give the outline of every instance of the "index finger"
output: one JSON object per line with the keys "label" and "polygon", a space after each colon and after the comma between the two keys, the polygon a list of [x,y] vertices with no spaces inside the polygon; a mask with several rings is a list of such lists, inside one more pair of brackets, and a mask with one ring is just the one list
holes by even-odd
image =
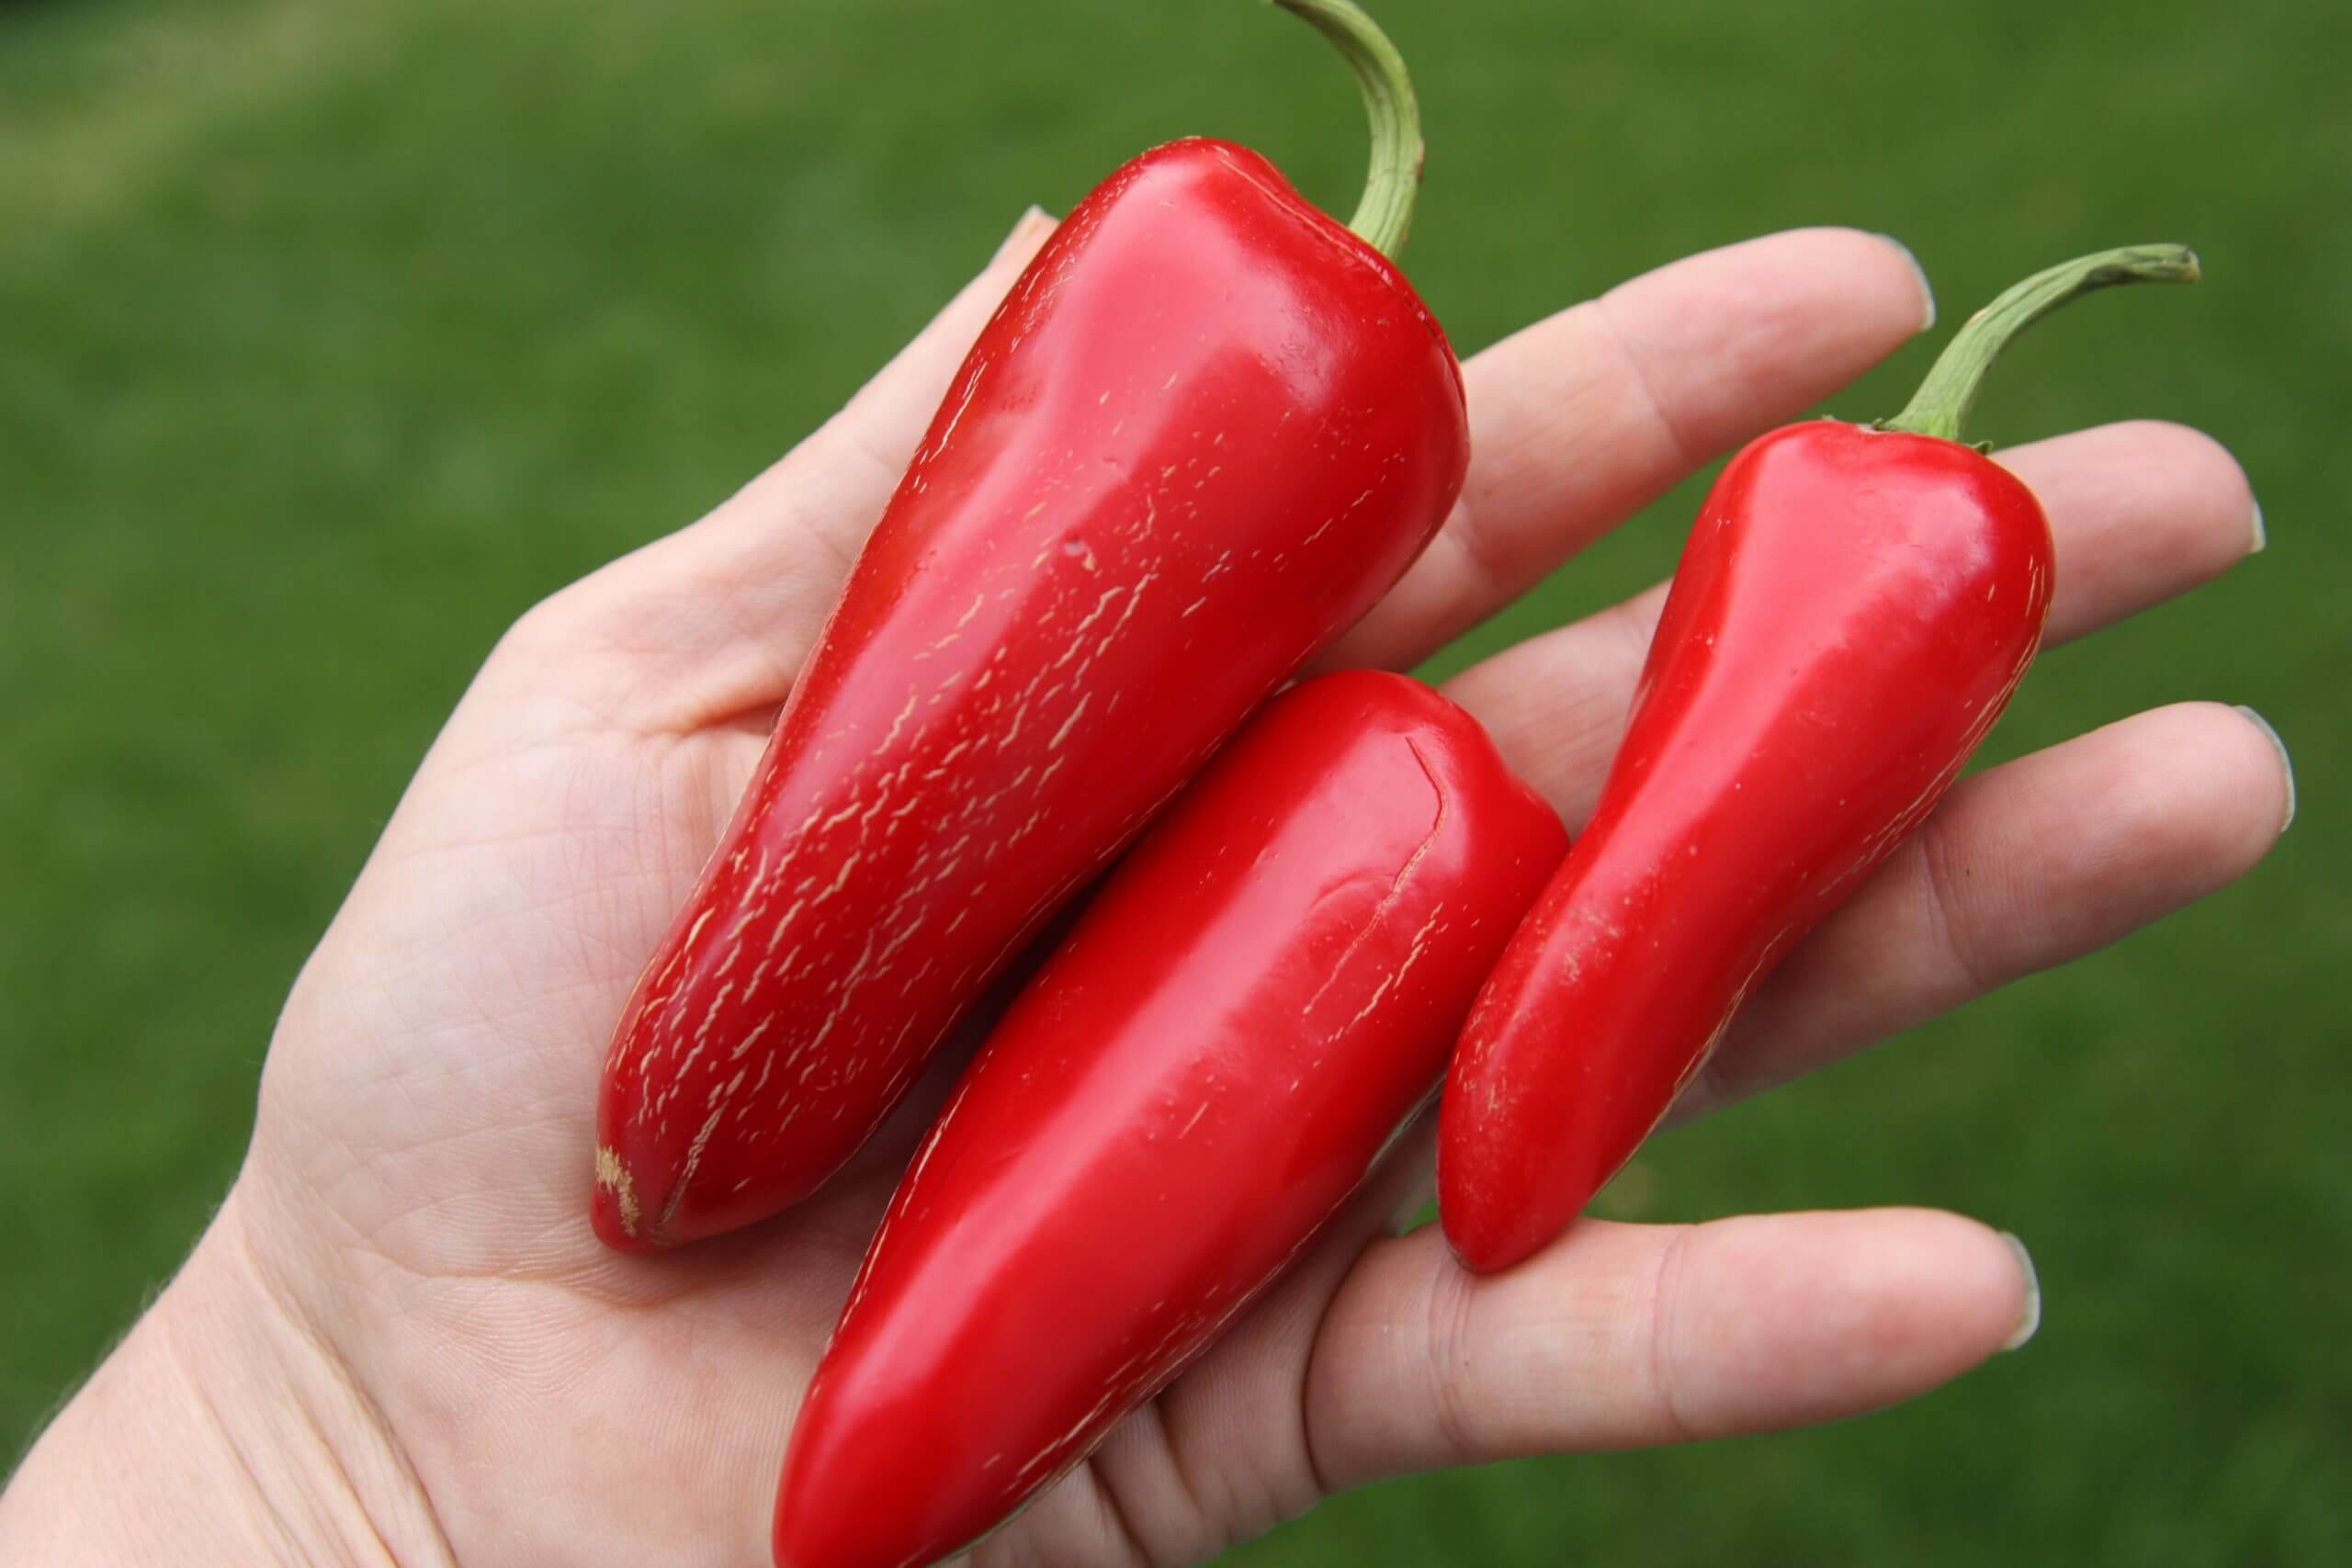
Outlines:
{"label": "index finger", "polygon": [[1529,327],[1476,355],[1464,367],[1474,457],[1463,496],[1437,538],[1399,585],[1349,634],[1317,659],[1319,667],[1409,668],[1485,619],[1708,460],[1817,403],[1934,321],[1934,299],[1910,252],[1883,235],[1828,228],[1789,231],[1717,249],[1668,265]]}

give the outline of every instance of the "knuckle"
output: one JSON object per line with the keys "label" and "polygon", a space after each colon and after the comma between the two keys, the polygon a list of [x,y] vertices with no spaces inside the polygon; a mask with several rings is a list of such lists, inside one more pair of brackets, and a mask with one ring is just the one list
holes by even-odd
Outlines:
{"label": "knuckle", "polygon": [[1916,835],[1909,853],[1916,855],[1929,929],[1964,995],[1991,989],[2002,977],[2000,965],[1986,953],[1980,925],[1978,901],[1969,893],[1963,835],[1954,829],[1949,818],[1939,814],[1930,817]]}
{"label": "knuckle", "polygon": [[1473,1461],[1483,1453],[1483,1433],[1471,1391],[1470,1371],[1476,1352],[1476,1294],[1472,1276],[1461,1269],[1441,1269],[1430,1272],[1424,1341],[1425,1366],[1430,1416],[1442,1450],[1458,1463]]}
{"label": "knuckle", "polygon": [[1693,1227],[1685,1226],[1675,1229],[1660,1251],[1652,1279],[1648,1309],[1643,1315],[1646,1338],[1643,1365],[1650,1390],[1655,1424],[1664,1441],[1674,1443],[1693,1441],[1700,1434],[1685,1411],[1679,1393],[1678,1359],[1680,1354],[1676,1331],[1681,1288]]}

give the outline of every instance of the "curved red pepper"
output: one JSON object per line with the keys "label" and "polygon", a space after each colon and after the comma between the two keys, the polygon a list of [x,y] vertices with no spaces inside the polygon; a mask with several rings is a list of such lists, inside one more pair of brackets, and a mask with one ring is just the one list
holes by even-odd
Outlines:
{"label": "curved red pepper", "polygon": [[774,1546],[783,1568],[890,1568],[943,1558],[1001,1522],[1153,1395],[1302,1250],[1437,1084],[1453,1032],[1502,944],[1566,848],[1551,808],[1510,773],[1475,721],[1403,676],[1350,672],[1287,693],[1250,725],[1122,864],[984,1046],[894,1198],[798,1418],[778,1501]]}
{"label": "curved red pepper", "polygon": [[1467,1266],[1487,1271],[1521,1260],[1565,1227],[1660,1121],[1755,983],[1917,827],[1947,789],[2010,697],[2037,648],[2050,598],[2052,541],[2040,504],[2020,480],[1956,438],[1984,368],[2015,332],[2075,294],[2109,283],[2195,276],[2188,253],[2168,247],[2114,253],[2054,268],[2011,291],[1962,330],[1905,414],[1876,429],[1821,420],[1772,432],[1732,458],[1704,503],[1668,595],[1623,739],[1589,825],[1481,993],[1453,1062],[1441,1116],[1438,1197],[1446,1234]]}
{"label": "curved red pepper", "polygon": [[[1400,576],[1442,520],[1462,484],[1468,446],[1460,371],[1439,327],[1386,257],[1301,198],[1262,157],[1225,142],[1193,140],[1159,148],[1126,165],[1077,206],[978,338],[853,572],[729,829],[647,967],[616,1032],[601,1088],[594,1224],[609,1245],[643,1251],[751,1224],[808,1194],[864,1143],[956,1018],[1044,919],[1102,865],[1306,657],[1356,619]],[[1392,178],[1380,231],[1393,239],[1404,224]],[[1360,46],[1344,20],[1311,17]]]}

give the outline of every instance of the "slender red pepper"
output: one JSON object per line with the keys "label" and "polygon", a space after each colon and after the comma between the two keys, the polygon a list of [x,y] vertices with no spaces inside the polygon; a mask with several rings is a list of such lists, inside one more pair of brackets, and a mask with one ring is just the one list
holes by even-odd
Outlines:
{"label": "slender red pepper", "polygon": [[1400,62],[1366,17],[1341,0],[1282,0],[1338,39],[1361,77],[1375,130],[1374,170],[1354,233],[1313,209],[1258,154],[1217,141],[1180,141],[1129,163],[1075,208],[981,333],[853,572],[732,823],[639,983],[612,1041],[601,1091],[594,1221],[612,1247],[646,1251],[753,1223],[814,1190],[868,1137],[956,1018],[1050,913],[1100,869],[1305,658],[1367,611],[1424,547],[1459,492],[1468,448],[1460,370],[1440,328],[1381,249],[1402,240],[1419,165],[1419,124]]}
{"label": "slender red pepper", "polygon": [[1732,458],[1702,509],[1662,614],[1624,738],[1589,825],[1481,993],[1452,1065],[1441,1117],[1438,1195],[1446,1235],[1471,1269],[1495,1270],[1523,1258],[1564,1229],[1660,1121],[1755,984],[1927,817],[2009,699],[2036,650],[2052,590],[2052,537],[2041,505],[2021,481],[1958,437],[1986,368],[2018,330],[2077,295],[2112,283],[2195,279],[2196,258],[2181,247],[2135,247],[2065,263],[2017,286],[1962,327],[1904,414],[1872,428],[1819,420],[1770,433]]}
{"label": "slender red pepper", "polygon": [[1119,867],[985,1044],[895,1196],[798,1417],[778,1500],[774,1547],[782,1568],[893,1568],[943,1558],[993,1528],[1091,1450],[1121,1418],[1153,1395],[1297,1256],[1433,1090],[1475,991],[1567,845],[1547,804],[1510,774],[1475,720],[1404,676],[1354,671],[1322,678],[1284,695],[1250,724]]}

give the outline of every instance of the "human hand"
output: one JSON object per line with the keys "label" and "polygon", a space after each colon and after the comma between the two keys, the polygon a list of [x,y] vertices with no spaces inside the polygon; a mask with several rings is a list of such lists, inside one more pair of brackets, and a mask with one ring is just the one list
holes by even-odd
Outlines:
{"label": "human hand", "polygon": [[[512,1564],[763,1562],[771,1494],[791,1420],[860,1255],[946,1068],[826,1192],[763,1226],[652,1258],[607,1252],[587,1225],[595,1077],[625,994],[723,828],[829,604],[972,335],[1051,225],[1030,219],[967,291],[835,419],[711,516],[559,592],[516,624],[450,719],[292,995],[271,1048],[246,1168],[187,1271],[29,1460],[0,1513],[0,1558],[62,1562],[107,1520],[71,1500],[101,1451],[146,1495],[124,1494],[118,1541],[274,1543],[288,1558]],[[1483,1280],[1461,1273],[1434,1230],[1394,1234],[1426,1189],[1427,1142],[1409,1143],[1257,1310],[1084,1466],[977,1554],[982,1563],[1174,1563],[1202,1559],[1343,1488],[1414,1469],[1796,1427],[1889,1404],[1957,1376],[2019,1329],[2030,1288],[2010,1248],[1975,1223],[1916,1210],[1743,1218],[1690,1227],[1582,1223],[1525,1267]],[[1702,463],[1839,387],[1919,328],[1925,300],[1907,257],[1874,237],[1826,230],[1777,236],[1683,262],[1526,330],[1467,366],[1475,464],[1447,530],[1389,599],[1317,662],[1408,667],[1496,610]],[[2267,735],[2225,706],[2189,705],[2147,713],[1977,776],[1753,998],[1680,1114],[1797,1077],[2020,975],[2079,955],[2230,881],[2267,852],[2287,816],[2289,781]],[[2052,642],[2091,631],[2219,573],[2254,544],[2254,505],[2235,465],[2207,439],[2172,426],[2132,423],[2002,453],[2044,499],[2058,541]],[[1496,656],[1449,687],[1574,825],[1591,808],[1658,606],[1657,592]]]}

